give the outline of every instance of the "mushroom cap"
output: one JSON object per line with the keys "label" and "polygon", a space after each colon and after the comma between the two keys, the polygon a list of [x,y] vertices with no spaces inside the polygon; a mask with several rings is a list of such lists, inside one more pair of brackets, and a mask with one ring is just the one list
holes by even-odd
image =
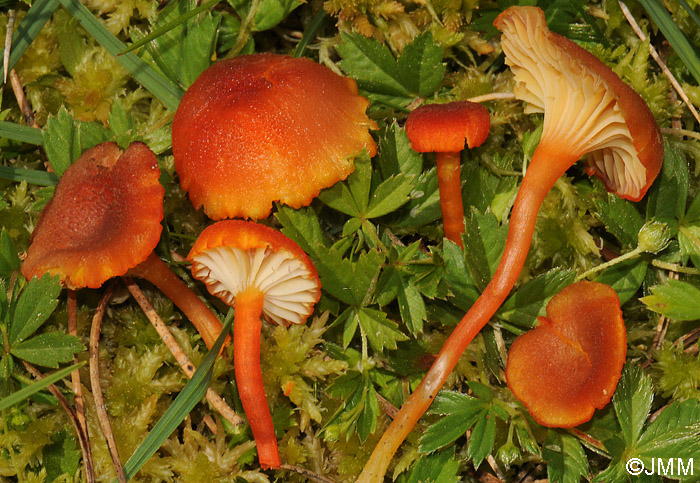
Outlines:
{"label": "mushroom cap", "polygon": [[237,294],[249,289],[256,289],[264,294],[262,316],[268,321],[283,325],[304,323],[321,295],[319,278],[315,267],[303,250],[293,241],[281,233],[264,225],[240,220],[224,220],[207,227],[198,238],[188,256],[193,276],[204,283],[211,294],[217,296],[229,305],[233,305]]}
{"label": "mushroom cap", "polygon": [[546,143],[553,148],[552,152],[565,149],[578,157],[587,155],[586,165],[588,173],[597,175],[609,190],[624,198],[636,201],[642,198],[660,171],[663,158],[663,144],[660,130],[644,100],[609,68],[594,56],[568,39],[548,30],[543,11],[536,7],[510,7],[498,16],[493,25],[503,32],[502,47],[516,80],[515,95],[529,104],[525,112],[545,112],[541,144]]}
{"label": "mushroom cap", "polygon": [[123,153],[116,143],[106,142],[85,151],[64,173],[57,184],[53,198],[44,208],[34,229],[22,272],[27,279],[47,273],[60,276],[60,280],[69,288],[76,289],[84,287],[98,288],[109,278],[122,275],[148,257],[158,243],[162,228],[164,187],[159,183],[160,172],[155,155],[144,143],[132,143]]}
{"label": "mushroom cap", "polygon": [[538,327],[518,337],[511,346],[506,367],[507,384],[513,393],[526,407],[534,419],[541,425],[552,427],[573,427],[588,421],[596,408],[603,408],[611,398],[621,374],[626,355],[626,333],[618,296],[614,290],[607,285],[595,282],[580,281],[567,287],[552,298],[546,309],[546,317],[540,317]]}
{"label": "mushroom cap", "polygon": [[465,139],[469,148],[480,146],[488,136],[490,125],[490,116],[488,110],[482,105],[467,101],[457,101],[444,104],[432,104],[419,106],[408,115],[405,128],[413,149],[418,152],[458,152],[463,150],[465,146]]}
{"label": "mushroom cap", "polygon": [[336,74],[326,67],[307,59],[267,53],[241,56],[217,62],[201,74],[184,95],[175,115],[172,131],[175,165],[181,184],[197,209],[203,205],[205,213],[212,219],[239,217],[258,219],[269,215],[274,200],[297,208],[310,204],[320,191],[347,177],[354,170],[353,157],[365,150],[372,156],[376,153],[376,144],[368,131],[378,126],[364,114],[369,102],[359,95],[355,81]]}

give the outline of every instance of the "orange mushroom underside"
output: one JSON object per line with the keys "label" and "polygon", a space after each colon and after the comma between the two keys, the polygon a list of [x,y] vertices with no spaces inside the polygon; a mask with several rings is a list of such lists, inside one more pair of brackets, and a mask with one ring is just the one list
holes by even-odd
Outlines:
{"label": "orange mushroom underside", "polygon": [[273,54],[259,54],[242,56],[218,62],[204,72],[188,90],[179,106],[174,119],[172,135],[176,169],[182,185],[196,208],[203,206],[206,214],[213,219],[240,217],[259,219],[268,215],[275,200],[296,208],[306,205],[323,189],[347,177],[354,169],[352,158],[365,150],[372,156],[376,151],[376,144],[367,130],[377,125],[364,114],[369,102],[359,95],[355,81],[339,76],[326,67],[308,60]]}
{"label": "orange mushroom underside", "polygon": [[610,401],[620,376],[626,355],[626,333],[618,296],[611,287],[600,283],[583,281],[569,286],[553,297],[547,307],[545,317],[540,317],[538,326],[517,338],[510,348],[506,369],[507,384],[513,393],[526,407],[534,419],[540,424],[551,427],[573,427],[588,421],[596,409],[601,409]]}

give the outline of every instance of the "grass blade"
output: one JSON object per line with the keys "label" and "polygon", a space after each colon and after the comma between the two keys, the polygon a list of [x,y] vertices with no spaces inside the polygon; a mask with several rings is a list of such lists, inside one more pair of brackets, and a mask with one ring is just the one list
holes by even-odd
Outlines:
{"label": "grass blade", "polygon": [[4,138],[26,143],[37,145],[43,145],[42,133],[41,130],[4,121],[0,121],[0,138]]}
{"label": "grass blade", "polygon": [[53,173],[29,169],[9,167],[4,167],[0,166],[0,178],[18,182],[25,181],[29,184],[41,186],[53,186],[57,184],[59,178]]}
{"label": "grass blade", "polygon": [[303,36],[296,48],[292,57],[302,57],[304,54],[308,45],[316,36],[318,32],[325,24],[329,16],[327,12],[322,8],[316,15],[309,26],[305,31]]}
{"label": "grass blade", "polygon": [[698,84],[700,84],[700,59],[694,49],[678,26],[674,22],[670,15],[661,2],[657,0],[639,0],[639,2],[644,8],[651,18],[657,25],[695,79]]}
{"label": "grass blade", "polygon": [[85,362],[80,362],[57,371],[39,380],[24,388],[19,390],[0,400],[0,411],[8,408],[16,404],[47,387],[51,384],[56,382],[67,376],[75,370],[85,365]]}
{"label": "grass blade", "polygon": [[155,30],[149,34],[131,45],[118,55],[122,55],[133,51],[145,45],[151,41],[185,22],[190,18],[206,10],[220,2],[222,0],[210,0],[210,1],[190,11],[165,25]]}
{"label": "grass blade", "polygon": [[[60,4],[59,0],[36,0],[28,11],[13,35],[12,44],[12,49],[10,54],[8,71],[12,69],[37,36],[45,24]],[[3,63],[3,59],[0,57],[0,71],[2,71]]]}
{"label": "grass blade", "polygon": [[61,4],[71,13],[92,36],[103,47],[118,60],[131,75],[166,106],[172,111],[176,109],[183,94],[183,90],[173,84],[133,53],[118,55],[127,48],[122,42],[109,32],[89,10],[77,0],[60,0]]}
{"label": "grass blade", "polygon": [[157,423],[125,464],[124,469],[128,480],[132,478],[185,418],[199,401],[203,398],[208,387],[211,379],[213,365],[233,321],[233,310],[229,310],[220,335],[195,373]]}

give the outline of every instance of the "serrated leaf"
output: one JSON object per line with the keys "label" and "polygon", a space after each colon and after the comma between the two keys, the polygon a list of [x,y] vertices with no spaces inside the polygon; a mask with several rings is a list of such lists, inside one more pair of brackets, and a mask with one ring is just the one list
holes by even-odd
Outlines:
{"label": "serrated leaf", "polygon": [[700,225],[682,225],[679,227],[678,240],[679,247],[684,257],[689,257],[692,261],[696,268],[700,267]]}
{"label": "serrated leaf", "polygon": [[366,377],[363,398],[363,410],[361,411],[357,421],[357,433],[360,441],[364,443],[370,435],[376,430],[377,424],[377,420],[380,410],[376,391],[370,380]]}
{"label": "serrated leaf", "polygon": [[412,189],[414,175],[398,174],[388,178],[378,185],[376,189],[372,192],[364,217],[368,219],[383,216],[396,210],[405,204],[410,200],[408,196]]}
{"label": "serrated leaf", "polygon": [[665,142],[664,159],[660,175],[649,192],[647,206],[647,219],[653,218],[663,220],[680,219],[684,216],[685,212],[689,186],[689,177],[688,166],[677,149]]}
{"label": "serrated leaf", "polygon": [[603,271],[600,276],[596,278],[596,282],[607,284],[613,288],[618,295],[621,304],[623,304],[632,298],[637,292],[641,286],[646,275],[648,265],[645,260],[637,259],[630,259],[617,264]]}
{"label": "serrated leaf", "polygon": [[585,453],[579,441],[573,436],[550,430],[547,435],[543,448],[543,457],[547,463],[547,473],[550,481],[560,483],[579,483],[583,477],[588,476],[588,461]]}
{"label": "serrated leaf", "polygon": [[624,246],[632,247],[637,245],[637,238],[639,231],[644,224],[644,220],[640,214],[632,203],[613,194],[607,193],[607,202],[596,201],[597,216],[605,225],[607,230],[615,236],[620,242]]}
{"label": "serrated leaf", "polygon": [[399,228],[417,228],[426,224],[431,223],[441,218],[441,212],[439,192],[436,167],[433,167],[422,173],[414,182],[414,188],[410,195],[410,201],[404,206],[403,211],[408,213],[394,225]]}
{"label": "serrated leaf", "polygon": [[47,367],[56,368],[62,363],[66,363],[72,361],[75,353],[85,350],[85,348],[78,337],[69,335],[62,332],[55,331],[53,332],[43,333],[12,346],[10,351],[14,356],[36,365]]}
{"label": "serrated leaf", "polygon": [[646,375],[640,367],[628,363],[623,370],[615,393],[613,397],[613,404],[620,425],[623,438],[628,447],[634,446],[639,438],[650,410],[654,394],[650,378]]}
{"label": "serrated leaf", "polygon": [[463,480],[457,474],[459,468],[459,463],[455,458],[454,453],[454,449],[446,449],[446,450],[423,456],[415,463],[406,483],[457,483]]}
{"label": "serrated leaf", "polygon": [[481,463],[491,452],[495,441],[496,422],[495,414],[490,410],[481,412],[473,428],[470,436],[467,454],[472,461],[475,468],[478,468]]}
{"label": "serrated leaf", "polygon": [[9,333],[9,343],[13,347],[34,333],[50,316],[58,304],[57,298],[62,288],[59,282],[59,278],[46,274],[39,279],[33,277],[23,289],[11,314],[12,318]]}
{"label": "serrated leaf", "polygon": [[44,147],[50,164],[55,174],[60,177],[67,168],[80,156],[81,152],[80,136],[77,124],[63,106],[56,116],[50,117],[47,121],[42,134]]}
{"label": "serrated leaf", "polygon": [[458,245],[451,241],[446,239],[443,244],[443,257],[445,264],[445,278],[455,299],[453,300],[456,305],[465,311],[478,298],[479,292],[470,275],[465,262],[466,254]]}
{"label": "serrated leaf", "polygon": [[388,319],[385,313],[377,310],[366,308],[361,308],[356,313],[359,324],[373,349],[378,352],[382,352],[386,348],[393,350],[397,348],[396,342],[409,339],[408,337],[398,329],[398,324],[392,320]]}
{"label": "serrated leaf", "polygon": [[319,199],[329,207],[353,217],[360,217],[362,213],[361,209],[357,204],[349,187],[345,182],[339,182],[329,188],[322,191],[319,196]]}
{"label": "serrated leaf", "polygon": [[14,271],[19,270],[21,262],[7,230],[3,229],[0,233],[0,277],[5,277],[10,275]]}
{"label": "serrated leaf", "polygon": [[417,176],[421,174],[423,164],[421,154],[411,149],[408,137],[404,129],[403,130],[395,120],[379,140],[378,158],[379,168],[384,179],[399,173]]}
{"label": "serrated leaf", "polygon": [[575,271],[555,269],[534,278],[523,285],[503,303],[497,315],[509,322],[524,327],[532,327],[539,316],[544,316],[547,302],[556,294],[568,285],[572,283],[575,277]]}
{"label": "serrated leaf", "polygon": [[442,47],[435,43],[429,30],[414,38],[410,44],[406,45],[398,61],[398,74],[402,84],[411,92],[421,97],[426,97],[434,93],[441,85],[445,70],[442,60],[443,51]]}
{"label": "serrated leaf", "polygon": [[429,414],[441,414],[446,415],[428,427],[421,438],[419,450],[424,453],[433,451],[450,444],[465,434],[467,430],[474,425],[482,413],[488,412],[489,402],[463,394],[451,391],[440,391],[428,411]]}
{"label": "serrated leaf", "polygon": [[254,29],[257,31],[263,31],[271,29],[277,25],[296,8],[303,3],[295,0],[262,0],[259,4],[254,17]]}
{"label": "serrated leaf", "polygon": [[472,279],[480,291],[484,289],[493,276],[503,251],[507,234],[507,228],[499,225],[493,213],[480,214],[477,210],[472,210],[472,216],[465,222],[464,247],[464,252],[469,255],[465,257],[465,263]]}
{"label": "serrated leaf", "polygon": [[340,251],[334,248],[327,248],[319,246],[316,252],[318,257],[313,260],[316,266],[324,290],[348,305],[361,306],[371,300],[371,290],[373,282],[378,275],[385,257],[377,251],[361,253],[355,262],[343,257]]}
{"label": "serrated leaf", "polygon": [[318,218],[315,213],[311,208],[303,208],[295,210],[287,206],[278,205],[275,216],[282,226],[281,231],[287,236],[299,244],[308,255],[314,259],[318,259],[316,253],[319,247],[326,247],[328,242],[322,231]]}
{"label": "serrated leaf", "polygon": [[668,459],[673,458],[690,458],[700,454],[700,401],[696,399],[691,399],[684,401],[678,401],[674,402],[661,412],[657,418],[649,425],[637,443],[636,448],[642,457],[648,457]]}
{"label": "serrated leaf", "polygon": [[676,320],[693,320],[700,319],[700,289],[693,285],[687,282],[677,280],[669,279],[666,285],[657,285],[651,288],[652,295],[647,296],[640,299],[649,309]]}
{"label": "serrated leaf", "polygon": [[413,282],[409,281],[398,284],[397,299],[402,319],[407,326],[409,330],[414,336],[423,331],[423,321],[425,321],[427,316],[424,302],[420,293]]}
{"label": "serrated leaf", "polygon": [[410,93],[400,81],[399,71],[395,60],[387,46],[372,38],[367,38],[358,33],[341,33],[343,42],[335,47],[342,59],[339,63],[344,72],[357,81],[359,88],[374,93],[395,96],[410,97]]}

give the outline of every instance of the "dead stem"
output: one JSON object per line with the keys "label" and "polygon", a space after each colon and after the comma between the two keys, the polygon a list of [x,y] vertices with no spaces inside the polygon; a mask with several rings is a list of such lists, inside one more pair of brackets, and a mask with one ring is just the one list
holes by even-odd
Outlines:
{"label": "dead stem", "polygon": [[470,98],[467,99],[468,101],[476,103],[481,103],[494,100],[508,100],[515,99],[515,94],[507,92],[501,93],[495,92],[497,93],[491,93]]}
{"label": "dead stem", "polygon": [[25,119],[27,125],[35,128],[39,128],[31,107],[24,93],[24,89],[16,72],[13,68],[10,72],[10,81],[16,98]]}
{"label": "dead stem", "polygon": [[335,481],[331,479],[318,474],[308,469],[301,467],[293,465],[286,464],[282,464],[281,467],[288,470],[299,474],[305,477],[309,480],[315,481],[321,483],[335,483]]}
{"label": "dead stem", "polygon": [[[86,434],[80,426],[75,412],[61,392],[55,385],[51,384],[47,388],[57,400],[68,415],[76,431],[83,456],[83,460],[86,474],[86,481],[89,483],[96,483],[94,471],[93,462],[85,456],[88,450],[89,444]],[[32,374],[35,379],[40,380],[44,378],[41,372],[28,362],[22,361],[25,368]]]}
{"label": "dead stem", "polygon": [[[193,377],[195,370],[195,366],[181,348],[163,321],[145,296],[136,282],[132,279],[127,277],[122,277],[128,289],[160,336],[166,346],[170,351],[188,378]],[[228,421],[233,425],[237,425],[242,422],[242,418],[236,414],[234,410],[215,392],[209,387],[206,392],[206,398],[213,408],[217,411]],[[216,431],[216,427],[210,427],[211,431]]]}
{"label": "dead stem", "polygon": [[[78,423],[83,430],[87,444],[85,457],[92,461],[92,456],[88,428],[85,415],[85,410],[83,396],[82,386],[80,378],[79,370],[76,370],[71,373],[71,379],[74,393],[75,411]],[[77,303],[75,290],[68,289],[67,294],[68,335],[77,336]],[[72,362],[77,363],[78,361],[77,357],[74,357]]]}
{"label": "dead stem", "polygon": [[8,17],[5,40],[3,56],[3,84],[7,82],[7,79],[9,67],[9,61],[12,43],[12,39],[14,30],[15,14],[15,10],[11,8],[8,12]]}
{"label": "dead stem", "polygon": [[[659,55],[654,47],[650,43],[649,48],[649,52],[652,57],[659,66],[689,110],[698,123],[700,124],[700,117],[694,106],[690,101],[687,95],[684,91],[682,87],[673,75]],[[621,0],[617,0],[623,13],[631,26],[637,35],[642,41],[646,41],[646,36],[643,32],[627,7]]]}
{"label": "dead stem", "polygon": [[110,283],[102,296],[94,314],[90,333],[89,350],[89,359],[90,377],[92,388],[92,392],[98,421],[105,439],[111,457],[118,481],[122,483],[126,483],[127,479],[119,455],[118,450],[107,412],[104,400],[100,381],[99,362],[99,340],[102,322],[106,306],[111,297],[114,287],[114,283]]}

